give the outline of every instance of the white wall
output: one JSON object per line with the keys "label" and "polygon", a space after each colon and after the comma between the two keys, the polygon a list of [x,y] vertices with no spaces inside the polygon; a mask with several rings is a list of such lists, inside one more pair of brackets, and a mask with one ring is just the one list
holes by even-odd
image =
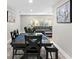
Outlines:
{"label": "white wall", "polygon": [[62,0],[62,1],[57,3],[54,7],[53,14],[54,12],[54,19],[53,32],[53,39],[56,44],[61,48],[71,57],[72,55],[72,24],[70,23],[57,23],[56,15],[56,11],[57,7],[58,7],[67,1],[68,0]]}
{"label": "white wall", "polygon": [[9,42],[11,38],[10,33],[12,31],[15,29],[21,30],[20,29],[20,17],[18,13],[18,12],[13,9],[12,10],[9,6],[8,8],[8,11],[12,12],[15,16],[15,22],[14,23],[8,22],[7,23],[7,39]]}
{"label": "white wall", "polygon": [[24,32],[24,27],[26,26],[27,27],[31,25],[31,21],[34,20],[38,21],[40,24],[40,22],[45,23],[47,22],[49,26],[52,26],[53,22],[53,16],[51,15],[22,15],[21,18],[21,32]]}

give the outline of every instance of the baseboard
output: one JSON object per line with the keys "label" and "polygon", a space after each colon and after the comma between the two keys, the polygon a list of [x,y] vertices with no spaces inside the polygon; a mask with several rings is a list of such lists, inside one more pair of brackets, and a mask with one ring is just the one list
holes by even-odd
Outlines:
{"label": "baseboard", "polygon": [[53,43],[58,49],[61,54],[67,59],[72,59],[72,57],[71,57],[61,48],[53,41]]}

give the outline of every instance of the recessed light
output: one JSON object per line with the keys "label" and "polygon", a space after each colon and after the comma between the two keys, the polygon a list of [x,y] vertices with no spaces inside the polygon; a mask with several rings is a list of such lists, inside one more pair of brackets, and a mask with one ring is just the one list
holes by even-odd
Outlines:
{"label": "recessed light", "polygon": [[30,9],[31,12],[34,10]]}
{"label": "recessed light", "polygon": [[33,0],[29,0],[29,3],[33,3]]}

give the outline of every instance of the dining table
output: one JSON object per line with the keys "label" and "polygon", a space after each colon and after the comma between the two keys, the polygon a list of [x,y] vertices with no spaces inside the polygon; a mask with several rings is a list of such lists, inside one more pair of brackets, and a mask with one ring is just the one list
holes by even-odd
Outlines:
{"label": "dining table", "polygon": [[[15,41],[11,42],[11,45],[14,46],[24,46],[25,44],[25,35],[28,36],[35,36],[42,35],[41,46],[45,46],[43,47],[48,46],[49,46],[53,44],[54,43],[50,43],[49,38],[44,35],[45,34],[39,33],[20,33],[20,34],[16,36]],[[29,43],[28,42],[28,44],[29,44]]]}
{"label": "dining table", "polygon": [[[25,41],[25,36],[35,36],[42,35],[41,43],[41,47],[51,46],[53,43],[50,43],[49,38],[44,35],[45,34],[39,33],[20,33],[20,34],[16,36],[15,40],[11,42],[11,46],[14,47],[21,47],[26,48]],[[22,56],[21,59],[24,59],[24,56]],[[26,44],[29,45],[29,43]],[[39,42],[38,44],[40,44]]]}

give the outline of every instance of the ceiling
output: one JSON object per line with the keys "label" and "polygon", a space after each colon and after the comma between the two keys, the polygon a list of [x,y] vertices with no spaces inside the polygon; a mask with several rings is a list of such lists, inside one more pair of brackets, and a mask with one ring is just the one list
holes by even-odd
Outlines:
{"label": "ceiling", "polygon": [[41,14],[45,13],[46,14],[52,14],[53,9],[53,5],[54,5],[59,1],[61,0],[33,0],[33,3],[29,3],[29,0],[7,0],[7,6],[12,8],[18,11],[20,12],[18,13],[25,14],[32,14],[36,13]]}

